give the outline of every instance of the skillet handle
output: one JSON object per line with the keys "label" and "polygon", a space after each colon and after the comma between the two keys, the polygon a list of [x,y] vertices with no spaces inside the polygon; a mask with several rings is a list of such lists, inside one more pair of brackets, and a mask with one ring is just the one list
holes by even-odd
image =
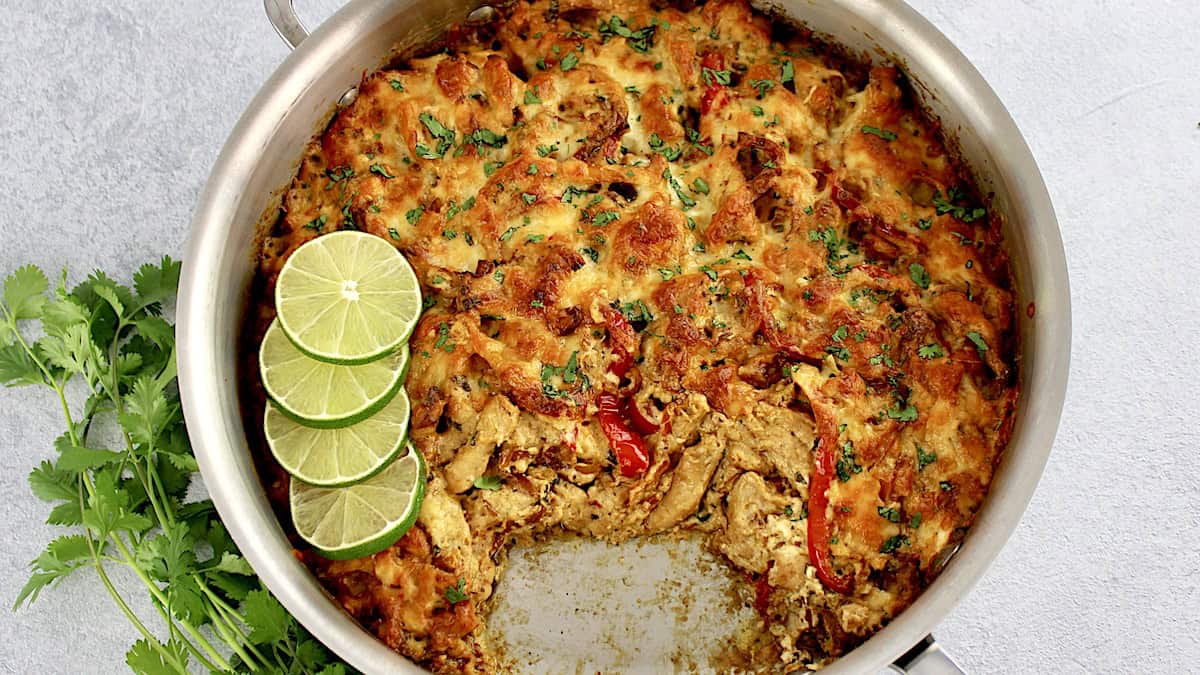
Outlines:
{"label": "skillet handle", "polygon": [[308,37],[309,33],[294,10],[293,0],[264,0],[264,6],[268,19],[279,35],[291,49],[295,49],[302,41]]}
{"label": "skillet handle", "polygon": [[944,652],[931,635],[927,635],[924,639],[895,661],[892,665],[892,669],[906,675],[965,675],[964,671]]}

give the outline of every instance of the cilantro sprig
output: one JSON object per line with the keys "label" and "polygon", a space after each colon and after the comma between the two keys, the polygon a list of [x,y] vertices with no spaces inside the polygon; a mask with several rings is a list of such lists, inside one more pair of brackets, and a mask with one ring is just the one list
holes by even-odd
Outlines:
{"label": "cilantro sprig", "polygon": [[[56,393],[67,429],[54,443],[56,458],[43,461],[28,477],[34,495],[54,505],[47,522],[67,529],[31,563],[32,575],[16,598],[14,609],[35,602],[41,592],[78,573],[93,572],[114,602],[142,636],[127,652],[126,663],[135,673],[186,673],[198,666],[210,672],[345,673],[347,669],[306,632],[265,589],[222,525],[211,502],[187,498],[198,468],[187,437],[175,383],[177,358],[173,327],[163,316],[163,305],[175,297],[181,265],[167,257],[138,269],[130,289],[98,271],[69,291],[64,271],[52,290],[45,274],[34,266],[21,267],[5,279],[0,310],[0,382],[7,386],[43,386]],[[136,614],[112,584],[110,573],[124,567],[142,582],[163,625],[160,630]]]}

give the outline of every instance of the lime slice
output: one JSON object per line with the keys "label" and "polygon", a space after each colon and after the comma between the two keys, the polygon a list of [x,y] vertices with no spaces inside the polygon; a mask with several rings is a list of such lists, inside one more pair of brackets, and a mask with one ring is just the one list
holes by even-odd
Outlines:
{"label": "lime slice", "polygon": [[360,482],[376,474],[397,456],[404,446],[410,419],[410,402],[403,387],[382,410],[358,423],[347,427],[332,429],[318,429],[305,426],[284,415],[275,405],[268,405],[264,417],[264,430],[267,442],[275,458],[288,473],[310,485],[326,487],[345,486]]}
{"label": "lime slice", "polygon": [[417,278],[411,266],[393,246],[381,238],[359,231],[340,231],[316,238],[301,246],[289,256],[277,280],[275,301],[279,321],[285,333],[301,351],[318,360],[340,364],[362,364],[383,358],[408,339],[422,310],[422,298]]}
{"label": "lime slice", "polygon": [[277,319],[268,329],[260,349],[260,372],[266,391],[282,413],[307,426],[317,428],[341,428],[360,422],[381,410],[402,386],[409,361],[409,351],[407,344],[384,360],[356,366],[336,365],[311,359],[300,352],[284,334]]}
{"label": "lime slice", "polygon": [[298,480],[291,480],[290,503],[293,522],[298,534],[326,557],[335,560],[344,560],[372,555],[389,547],[409,530],[418,516],[425,492],[426,468],[424,457],[412,444],[408,442],[406,455],[392,463],[375,476],[352,486],[336,488],[313,487]]}

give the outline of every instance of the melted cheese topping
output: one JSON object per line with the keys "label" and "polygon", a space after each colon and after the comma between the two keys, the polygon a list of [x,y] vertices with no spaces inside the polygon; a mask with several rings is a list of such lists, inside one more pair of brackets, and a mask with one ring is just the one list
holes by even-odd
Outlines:
{"label": "melted cheese topping", "polygon": [[[440,671],[489,671],[498,665],[482,621],[509,542],[569,531],[616,541],[659,531],[696,532],[740,574],[752,575],[762,617],[747,665],[821,665],[867,637],[910,603],[937,570],[938,555],[971,523],[1008,436],[1016,397],[1011,284],[996,222],[969,197],[974,191],[940,141],[936,126],[911,107],[895,68],[866,69],[838,58],[802,32],[778,30],[741,0],[718,0],[687,11],[654,8],[642,0],[539,0],[513,5],[479,45],[468,43],[364,77],[357,98],[311,146],[262,249],[260,327],[269,317],[274,278],[290,251],[312,238],[344,227],[365,230],[395,243],[416,268],[429,306],[412,339],[413,439],[428,456],[432,483],[417,527],[391,549],[365,560],[334,563],[304,556],[345,607],[394,648]],[[848,596],[825,589],[809,561],[806,520],[817,416],[836,420],[837,471],[828,493],[833,563],[854,581]],[[668,421],[647,439],[652,466],[640,477],[623,478],[596,419],[596,396],[620,391],[642,410]],[[609,370],[627,348],[637,354],[635,366],[623,380]],[[459,579],[470,599],[450,604],[442,592]],[[613,310],[634,326],[633,338],[620,338]],[[498,491],[474,487],[481,476],[499,477]]]}

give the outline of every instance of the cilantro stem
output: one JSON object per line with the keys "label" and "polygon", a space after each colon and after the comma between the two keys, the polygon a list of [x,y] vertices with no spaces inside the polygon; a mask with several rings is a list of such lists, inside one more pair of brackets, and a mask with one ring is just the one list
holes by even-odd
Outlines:
{"label": "cilantro stem", "polygon": [[[166,650],[161,643],[146,627],[132,611],[124,600],[116,590],[107,574],[91,533],[89,529],[85,528],[84,535],[98,577],[118,607],[156,652],[168,663],[174,666],[177,672],[186,674],[187,670],[179,661],[177,657]],[[81,512],[85,509],[83,488],[86,483],[86,474],[79,479],[78,496]]]}
{"label": "cilantro stem", "polygon": [[257,664],[253,658],[241,648],[241,641],[230,634],[230,630],[227,626],[225,621],[220,621],[213,615],[211,623],[215,632],[219,634],[221,638],[242,660],[246,666],[251,671],[258,670]]}
{"label": "cilantro stem", "polygon": [[[271,664],[271,659],[264,655],[250,639],[241,626],[245,625],[245,619],[233,608],[218,595],[212,591],[204,581],[198,577],[194,577],[199,584],[202,591],[210,601],[212,606],[215,611],[213,619],[215,625],[218,619],[222,620],[227,625],[237,641],[241,642],[260,662],[264,667]],[[253,670],[254,661],[239,650],[229,638],[225,638],[227,642]],[[286,671],[287,664],[291,662],[279,659],[277,655],[272,654],[275,658],[273,664]]]}
{"label": "cilantro stem", "polygon": [[[124,541],[113,533],[109,533],[109,539],[117,548],[124,562],[143,583],[154,599],[164,607],[170,607],[169,603],[162,591],[136,562],[134,557]],[[206,662],[206,666],[211,670],[230,671],[231,667],[227,660],[217,652],[211,644],[190,622],[181,619],[177,622],[199,646],[217,666]],[[81,478],[90,495],[95,495],[95,489],[88,474],[84,473]]]}

